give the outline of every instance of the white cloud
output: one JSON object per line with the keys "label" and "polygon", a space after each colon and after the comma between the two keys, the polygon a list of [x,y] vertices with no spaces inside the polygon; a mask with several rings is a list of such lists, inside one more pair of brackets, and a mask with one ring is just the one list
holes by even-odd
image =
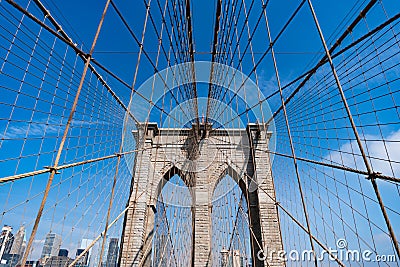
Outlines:
{"label": "white cloud", "polygon": [[2,134],[0,138],[9,139],[13,139],[37,136],[42,136],[45,132],[48,134],[52,133],[56,133],[59,129],[60,127],[58,126],[32,123],[32,124],[28,123],[24,123],[17,126],[13,125],[7,129],[6,133]]}
{"label": "white cloud", "polygon": [[[369,162],[375,172],[379,172],[385,175],[391,176],[400,177],[400,163],[395,163],[400,161],[400,129],[384,137],[385,143],[382,139],[380,135],[365,135],[365,139],[370,141],[362,142],[366,155],[372,158]],[[331,153],[325,157],[324,161],[329,162],[334,162],[345,166],[362,170],[366,169],[361,156],[353,156],[353,154],[360,154],[357,143],[356,141],[352,141],[341,146],[338,150]],[[392,160],[396,162],[388,162]]]}
{"label": "white cloud", "polygon": [[[49,120],[44,119],[30,123],[31,122],[23,122],[13,123],[12,121],[6,130],[5,128],[0,131],[0,138],[9,139],[17,139],[31,137],[42,137],[46,132],[46,135],[58,133],[61,131],[64,131],[67,120],[66,118],[53,118]],[[91,121],[73,120],[71,125],[76,127],[93,125],[98,124],[104,125],[109,124],[109,122],[99,121]]]}

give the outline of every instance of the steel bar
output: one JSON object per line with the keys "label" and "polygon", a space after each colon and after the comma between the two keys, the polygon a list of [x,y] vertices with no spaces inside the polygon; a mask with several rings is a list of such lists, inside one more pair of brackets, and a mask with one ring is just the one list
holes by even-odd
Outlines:
{"label": "steel bar", "polygon": [[188,27],[187,27],[189,43],[189,51],[191,62],[192,62],[191,67],[193,83],[192,82],[193,90],[194,112],[197,122],[197,128],[199,124],[198,103],[198,99],[197,101],[198,96],[197,89],[195,73],[195,68],[194,63],[195,65],[194,51],[193,32],[191,11],[190,0],[186,0],[185,2],[186,6],[186,19]]}
{"label": "steel bar", "polygon": [[[103,255],[104,251],[108,228],[109,228],[109,218],[111,213],[111,209],[113,204],[115,192],[116,182],[117,184],[117,178],[119,171],[119,167],[121,159],[121,155],[119,154],[118,153],[118,158],[117,160],[115,174],[114,174],[109,203],[107,210],[106,220],[104,232],[104,237],[102,241],[100,253],[100,257],[99,262],[102,262]],[[122,143],[121,146],[122,148]]]}
{"label": "steel bar", "polygon": [[[68,266],[69,267],[74,267],[77,262],[88,253],[88,252],[95,244],[101,237],[105,236],[105,231],[104,231],[92,241],[87,248],[78,255]],[[107,230],[117,222],[127,211],[127,210],[132,207],[128,205],[112,222],[108,225]]]}
{"label": "steel bar", "polygon": [[[337,57],[347,51],[367,38],[375,34],[390,24],[394,22],[400,18],[400,12],[386,21],[353,42],[337,52],[337,53],[331,55],[332,59]],[[320,67],[328,62],[327,58],[324,60],[319,62],[312,68],[296,78],[282,87],[282,91],[288,88],[305,77],[309,80],[315,73]],[[263,99],[262,99],[256,104],[248,108],[244,111],[236,115],[232,119],[225,123],[226,124],[230,123],[237,118],[243,115],[250,110],[260,105],[272,97],[279,93],[279,90],[277,90],[271,94]],[[305,84],[305,82],[300,85],[296,87],[296,88],[285,101],[285,104],[288,104],[292,99]],[[282,109],[282,105],[273,113],[273,118],[277,116],[277,115]],[[218,129],[223,126],[223,125],[213,129],[214,130]],[[269,121],[273,121],[270,118]],[[274,53],[277,54],[277,52]]]}
{"label": "steel bar", "polygon": [[274,49],[272,41],[270,29],[268,21],[268,16],[264,10],[265,21],[268,34],[268,38],[270,42],[271,51],[271,55],[273,62],[277,84],[279,91],[285,119],[285,122],[289,139],[290,147],[294,166],[297,180],[298,187],[301,199],[302,206],[309,236],[311,249],[313,254],[315,266],[317,266],[317,258],[313,241],[310,224],[308,212],[303,191],[302,184],[299,172],[298,167],[295,150],[292,138],[287,112],[280,80],[278,68],[276,58],[274,53]]}
{"label": "steel bar", "polygon": [[[325,246],[323,242],[322,242],[316,237],[308,232],[307,228],[303,225],[288,211],[275,199],[264,189],[260,187],[257,187],[261,190],[279,207],[284,213],[288,215],[290,219],[294,222],[305,232],[310,235],[312,239],[332,257],[340,266],[345,267],[345,266],[341,260],[336,255],[332,253],[332,250]],[[246,176],[251,179],[255,184],[256,182],[252,177]]]}
{"label": "steel bar", "polygon": [[[230,99],[224,108],[216,118],[217,119],[221,118],[220,117],[225,111],[232,102],[239,92],[244,86],[247,81],[250,77],[255,71],[264,59],[267,54],[269,53],[271,48],[273,44],[277,42],[281,36],[299,12],[303,6],[305,4],[306,0],[302,0],[295,10],[291,15],[284,25],[280,30],[275,38],[270,44],[266,50],[263,54],[259,59],[252,69],[247,75],[245,79],[242,82],[239,87]],[[227,84],[228,89],[231,85],[237,72],[238,71],[235,71],[228,85]],[[224,99],[226,95],[227,91],[226,90],[223,99]],[[266,7],[264,4],[263,9],[263,11]],[[243,55],[240,61],[240,63],[243,59]],[[263,14],[262,12],[261,15]]]}
{"label": "steel bar", "polygon": [[[369,173],[365,171],[360,170],[344,166],[337,165],[319,161],[312,160],[307,158],[297,157],[298,160],[319,165],[346,171],[355,173],[363,175],[365,175],[368,180],[369,178]],[[375,173],[373,174],[376,179],[379,179],[393,182],[400,183],[400,178],[383,175],[380,173]],[[280,156],[290,158],[294,158],[290,155],[276,152],[268,151],[263,151],[265,152]]]}
{"label": "steel bar", "polygon": [[[369,180],[369,173],[366,171],[361,170],[353,168],[347,166],[334,164],[310,159],[296,156],[297,160],[315,164],[340,170],[342,170],[358,174],[365,175],[367,180],[368,178]],[[383,175],[382,173],[376,172],[374,174],[374,178],[384,180],[397,183],[400,183],[400,178],[391,176]],[[264,150],[257,148],[255,148],[255,150],[272,154],[288,158],[293,158],[293,156],[287,154],[276,152],[269,150]],[[251,147],[244,145],[240,145],[241,148],[249,149]],[[226,141],[215,137],[212,138],[214,138],[221,142],[223,142],[227,143]]]}
{"label": "steel bar", "polygon": [[[360,13],[356,18],[346,30],[337,40],[334,44],[329,50],[329,53],[333,53],[336,48],[340,45],[347,36],[347,35],[351,33],[356,26],[365,16],[374,5],[376,4],[377,0],[371,0],[367,5]],[[285,101],[285,105],[287,105],[290,101],[307,82],[315,73],[317,69],[318,69],[326,63],[328,62],[328,58],[327,55],[323,55],[325,56],[318,62],[316,66],[307,72],[308,73],[306,77],[304,79],[290,95]],[[267,123],[268,123],[273,120],[282,109],[282,104],[274,113],[272,117],[269,119]],[[342,51],[342,53],[347,50],[347,49]],[[288,84],[292,84],[294,82],[292,82]],[[356,44],[355,42],[354,45]],[[299,79],[294,79],[297,80]]]}
{"label": "steel bar", "polygon": [[3,183],[12,181],[16,180],[41,174],[50,172],[50,169],[48,168],[45,169],[37,170],[36,171],[28,172],[20,174],[9,176],[1,178],[0,179],[0,184]]}
{"label": "steel bar", "polygon": [[[97,29],[89,54],[86,60],[86,62],[81,78],[80,83],[75,96],[74,100],[62,138],[56,155],[55,160],[53,165],[57,168],[69,130],[78,102],[79,98],[83,85],[90,62],[91,56],[93,53],[100,31],[102,27],[103,23],[109,4],[110,0],[108,0],[105,5],[105,7]],[[25,252],[22,258],[22,262],[25,263],[31,250],[32,246],[39,224],[47,198],[48,197],[53,179],[56,173],[56,169],[51,169],[50,175],[48,180],[46,186],[40,206],[33,227],[29,240],[27,244]]]}
{"label": "steel bar", "polygon": [[[82,50],[78,48],[75,44],[62,29],[56,22],[54,25],[57,29],[57,31],[54,30],[34,16],[33,14],[29,12],[19,5],[13,0],[6,0],[7,4],[8,3],[39,25],[68,45],[81,57],[85,63],[89,55]],[[138,121],[131,112],[127,108],[119,98],[117,95],[105,81],[102,77],[97,71],[92,64],[89,64],[89,68],[95,75],[107,90],[114,98],[118,103],[128,114],[136,123]],[[48,11],[44,7],[44,12],[45,17],[53,18],[51,21],[55,21],[54,19]],[[36,1],[40,2],[41,1],[35,0]]]}
{"label": "steel bar", "polygon": [[219,27],[221,14],[221,0],[217,0],[216,3],[216,8],[214,26],[213,40],[211,58],[210,78],[208,86],[208,95],[207,100],[206,115],[205,122],[207,125],[211,106],[210,108],[211,102],[213,85],[212,80],[213,80],[214,68],[215,57],[217,48]]}
{"label": "steel bar", "polygon": [[119,155],[117,154],[112,154],[114,155],[110,155],[93,159],[73,163],[59,166],[55,166],[47,167],[43,169],[35,171],[23,173],[2,178],[0,178],[0,184],[3,183],[17,180],[41,174],[50,172],[53,170],[57,171],[63,169],[74,167],[86,164],[104,160],[116,157]]}
{"label": "steel bar", "polygon": [[323,46],[326,53],[326,57],[328,58],[329,64],[337,86],[350,123],[358,145],[360,151],[366,168],[368,172],[369,176],[381,210],[384,218],[391,238],[398,257],[400,260],[400,247],[397,241],[397,239],[389,218],[384,205],[377,185],[375,179],[375,174],[372,169],[369,163],[368,159],[366,155],[354,121],[350,109],[348,105],[347,100],[342,87],[334,65],[321,28],[318,21],[315,11],[311,2],[311,0],[307,0],[312,15],[321,40]]}
{"label": "steel bar", "polygon": [[[21,179],[45,173],[51,172],[52,168],[53,169],[57,171],[60,170],[74,167],[91,163],[108,159],[116,157],[134,153],[144,150],[149,149],[147,148],[140,148],[142,149],[137,149],[125,152],[117,153],[110,155],[92,159],[82,161],[63,165],[55,166],[50,166],[43,169],[14,175],[1,178],[0,179],[0,184],[3,183]],[[160,145],[156,145],[155,147],[161,147]],[[178,140],[177,142],[178,142],[182,140]]]}
{"label": "steel bar", "polygon": [[[129,24],[122,14],[118,7],[117,6],[114,1],[111,0],[111,4],[113,8],[124,25],[132,37],[139,47],[140,48],[142,49],[143,53],[154,70],[154,71],[160,78],[164,85],[165,86],[167,87],[167,84],[165,80],[161,75],[157,67],[149,55],[144,48],[143,45],[138,38],[129,25]],[[190,120],[190,118],[182,108],[179,104],[179,102],[174,94],[172,94],[172,96],[180,109],[187,119]],[[178,83],[175,76],[174,75],[174,80]]]}

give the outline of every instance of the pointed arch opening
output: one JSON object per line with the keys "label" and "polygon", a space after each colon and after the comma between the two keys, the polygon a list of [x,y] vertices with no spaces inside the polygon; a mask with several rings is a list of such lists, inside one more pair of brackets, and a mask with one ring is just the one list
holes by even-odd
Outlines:
{"label": "pointed arch opening", "polygon": [[151,266],[191,266],[192,262],[193,232],[192,195],[189,189],[187,177],[177,168],[171,168],[164,176],[157,188],[157,199],[155,203],[154,226],[151,254]]}
{"label": "pointed arch opening", "polygon": [[237,173],[229,167],[221,176],[216,183],[212,197],[211,229],[212,233],[211,246],[211,258],[214,266],[252,266],[252,249],[251,247],[249,209],[244,182],[240,178]]}

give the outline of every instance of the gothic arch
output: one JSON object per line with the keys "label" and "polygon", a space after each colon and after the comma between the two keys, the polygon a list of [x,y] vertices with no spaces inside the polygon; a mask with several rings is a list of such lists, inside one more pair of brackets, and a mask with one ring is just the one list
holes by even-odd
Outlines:
{"label": "gothic arch", "polygon": [[174,175],[178,175],[183,182],[184,182],[190,193],[192,199],[191,200],[193,204],[194,197],[194,193],[192,184],[193,184],[191,175],[189,174],[184,172],[175,166],[172,166],[172,167],[163,172],[160,176],[155,179],[157,181],[154,185],[152,196],[152,203],[155,207],[158,198],[163,188]]}
{"label": "gothic arch", "polygon": [[239,186],[243,193],[245,193],[247,189],[246,184],[243,178],[244,178],[245,174],[242,172],[238,171],[238,169],[230,164],[226,163],[222,171],[218,174],[217,178],[213,180],[211,187],[210,202],[212,199],[212,195],[213,197],[216,188],[222,179],[227,175],[229,175]]}

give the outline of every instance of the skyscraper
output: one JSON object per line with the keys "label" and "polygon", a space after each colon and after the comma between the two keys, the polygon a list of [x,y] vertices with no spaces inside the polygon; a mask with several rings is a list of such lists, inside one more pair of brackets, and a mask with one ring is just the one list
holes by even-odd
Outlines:
{"label": "skyscraper", "polygon": [[14,240],[13,234],[11,232],[13,227],[6,225],[2,228],[2,231],[0,235],[0,262],[3,257],[4,254],[9,254]]}
{"label": "skyscraper", "polygon": [[20,260],[20,255],[16,254],[8,254],[4,253],[2,258],[0,266],[3,267],[14,267],[19,264],[18,263]]}
{"label": "skyscraper", "polygon": [[44,266],[45,267],[63,267],[67,266],[72,263],[73,260],[68,257],[64,256],[51,256],[46,262]]}
{"label": "skyscraper", "polygon": [[24,245],[23,247],[25,236],[25,227],[23,226],[21,226],[17,232],[14,237],[14,241],[11,248],[10,253],[11,254],[15,254],[22,255],[24,252]]}
{"label": "skyscraper", "polygon": [[233,250],[232,257],[232,267],[239,267],[243,266],[243,257],[241,257],[240,252],[239,250]]}
{"label": "skyscraper", "polygon": [[227,267],[229,262],[229,251],[225,249],[222,249],[221,252],[221,267]]}
{"label": "skyscraper", "polygon": [[58,235],[54,233],[48,233],[46,237],[42,252],[41,257],[41,258],[45,258],[53,256],[58,256],[61,244],[61,236]]}
{"label": "skyscraper", "polygon": [[60,249],[58,255],[59,256],[61,256],[68,257],[68,253],[69,253],[67,249]]}
{"label": "skyscraper", "polygon": [[119,239],[117,238],[110,238],[109,246],[108,251],[106,265],[106,267],[116,267],[117,265],[118,254],[119,246],[118,248]]}
{"label": "skyscraper", "polygon": [[[77,250],[77,256],[82,253],[93,241],[94,240],[88,239],[82,239],[80,247],[81,248]],[[92,254],[93,248],[94,247],[90,248],[86,255],[84,256],[82,261],[80,262],[82,263],[86,263],[83,265],[90,266],[91,266],[92,259],[91,261]],[[78,253],[79,251],[79,254]],[[92,265],[93,267],[93,264]]]}
{"label": "skyscraper", "polygon": [[[77,266],[87,266],[88,264],[88,253],[84,253],[86,254],[81,258],[78,261],[76,265]],[[84,252],[84,249],[77,249],[76,253],[76,257],[77,257],[82,253]]]}

